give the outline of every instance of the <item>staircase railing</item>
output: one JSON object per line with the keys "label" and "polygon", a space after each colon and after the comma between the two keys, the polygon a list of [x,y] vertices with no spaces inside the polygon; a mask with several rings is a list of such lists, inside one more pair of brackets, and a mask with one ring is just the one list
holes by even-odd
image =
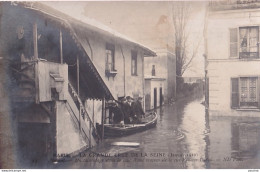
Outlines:
{"label": "staircase railing", "polygon": [[95,135],[94,139],[95,138],[99,139],[97,141],[101,140],[101,139],[96,129],[94,124],[86,110],[83,104],[83,103],[80,98],[76,91],[70,82],[68,83],[69,87],[69,91],[71,95],[72,93],[73,98],[76,98],[77,103],[76,101],[75,104],[78,104],[80,111],[82,110],[83,111],[82,116],[84,120],[87,116],[87,119],[90,123],[90,128],[93,129]]}
{"label": "staircase railing", "polygon": [[[85,140],[89,142],[89,146],[95,145],[96,143],[96,142],[93,136],[90,132],[91,131],[89,127],[87,126],[85,122],[80,122],[84,120],[83,119],[82,116],[79,116],[79,110],[76,105],[71,96],[69,96],[67,100],[66,106],[68,111],[69,111],[70,114],[73,114],[74,119],[78,122],[79,126],[79,128],[80,132],[84,135],[82,135]],[[92,141],[93,139],[93,143]]]}

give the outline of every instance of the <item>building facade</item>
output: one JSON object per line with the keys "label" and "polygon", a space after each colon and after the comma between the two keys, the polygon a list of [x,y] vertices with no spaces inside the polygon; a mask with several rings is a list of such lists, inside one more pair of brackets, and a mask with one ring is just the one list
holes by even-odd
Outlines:
{"label": "building facade", "polygon": [[7,93],[7,98],[0,101],[8,101],[8,107],[9,111],[3,112],[6,117],[12,119],[13,131],[17,137],[17,144],[19,152],[26,159],[61,159],[97,145],[103,137],[96,129],[96,124],[104,124],[107,116],[105,105],[108,100],[116,100],[121,96],[144,96],[144,90],[144,56],[151,56],[156,55],[153,51],[115,32],[104,26],[89,22],[85,23],[77,20],[37,2],[0,2],[0,49],[1,65],[5,66],[0,72],[5,78],[2,89]]}
{"label": "building facade", "polygon": [[260,1],[237,1],[212,2],[209,7],[207,26],[207,70],[209,97],[209,110],[219,115],[259,115],[260,101],[260,72],[259,68],[260,64],[259,44],[260,6]]}
{"label": "building facade", "polygon": [[153,109],[171,101],[175,98],[176,92],[176,62],[175,55],[170,52],[166,50],[159,50],[156,52],[157,56],[153,57],[145,57],[144,63],[145,77],[145,90],[146,90],[145,94],[146,110]]}

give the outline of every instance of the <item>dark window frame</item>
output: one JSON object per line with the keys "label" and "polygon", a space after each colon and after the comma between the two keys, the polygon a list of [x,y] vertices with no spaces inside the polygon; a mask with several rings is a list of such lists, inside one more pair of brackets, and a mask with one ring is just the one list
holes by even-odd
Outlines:
{"label": "dark window frame", "polygon": [[138,65],[137,60],[137,51],[131,51],[131,75],[133,76],[137,76],[138,75],[137,71],[138,73],[137,68],[137,63]]}
{"label": "dark window frame", "polygon": [[156,72],[155,65],[152,65],[152,76],[156,76]]}
{"label": "dark window frame", "polygon": [[[106,64],[105,69],[108,71],[117,71],[115,67],[115,45],[110,43],[106,43],[106,57],[105,61],[106,59],[105,66]],[[110,65],[109,62],[110,59],[108,59],[108,53],[109,53],[108,51],[112,52],[111,53],[111,66],[108,65]]]}
{"label": "dark window frame", "polygon": [[[238,77],[232,77],[231,80],[231,108],[234,109],[260,109],[260,76],[240,76]],[[255,91],[256,101],[252,102],[253,101],[248,101],[248,99],[251,99],[251,95],[250,89],[254,88],[253,87],[252,84],[250,88],[250,80],[254,78],[255,80],[256,78],[255,87]],[[244,92],[248,93],[245,99],[247,99],[247,101],[243,101],[240,99],[243,99],[242,94]],[[243,80],[247,80],[244,84],[243,86],[242,84]],[[243,88],[244,90],[244,91],[242,90]],[[246,87],[245,85],[246,82]]]}
{"label": "dark window frame", "polygon": [[[259,57],[259,26],[243,26],[238,28],[238,47],[239,59],[258,59]],[[250,45],[250,39],[254,38],[252,37],[250,37],[250,32],[252,29],[256,29],[256,36],[255,36],[257,40],[256,39],[256,43],[255,47],[257,48],[257,51],[254,51],[254,52],[249,49],[253,47],[254,46]],[[241,34],[242,30],[245,30],[246,32],[244,38],[241,38]],[[243,51],[242,49],[247,49]],[[242,41],[240,40],[243,39]]]}

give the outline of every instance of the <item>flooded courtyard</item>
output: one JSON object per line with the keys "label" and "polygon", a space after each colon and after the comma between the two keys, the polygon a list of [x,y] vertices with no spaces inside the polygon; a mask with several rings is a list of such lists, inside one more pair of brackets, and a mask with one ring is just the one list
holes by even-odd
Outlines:
{"label": "flooded courtyard", "polygon": [[[204,99],[202,96],[193,96],[163,107],[156,110],[159,116],[156,127],[146,131],[125,137],[109,139],[106,139],[103,143],[89,151],[84,152],[77,156],[57,163],[47,163],[40,164],[41,168],[162,168],[195,169],[214,168],[260,168],[259,162],[260,158],[259,150],[260,146],[260,123],[258,118],[240,117],[211,117],[205,112],[205,108],[202,103]],[[112,146],[111,142],[132,142],[139,143],[141,146],[135,147]],[[39,168],[38,164],[29,164],[30,168]]]}

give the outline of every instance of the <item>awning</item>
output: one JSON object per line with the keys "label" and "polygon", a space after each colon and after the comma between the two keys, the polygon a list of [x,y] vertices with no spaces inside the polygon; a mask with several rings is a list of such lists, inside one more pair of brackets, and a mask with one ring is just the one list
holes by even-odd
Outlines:
{"label": "awning", "polygon": [[[59,24],[60,27],[65,29],[66,31],[71,37],[74,41],[78,51],[80,52],[79,61],[80,85],[80,97],[84,99],[86,98],[93,99],[100,99],[100,100],[104,99],[104,98],[108,100],[110,99],[114,99],[109,89],[104,82],[90,58],[86,52],[73,28],[70,23],[64,15],[57,11],[43,5],[39,3],[17,2],[20,5],[25,8],[27,8],[36,12],[40,14],[46,18],[48,18],[55,22]],[[69,78],[73,81],[72,85],[73,85],[75,89],[77,85],[77,77],[75,68],[68,72],[73,74],[73,76],[69,76]],[[68,60],[67,62],[64,56],[64,62],[68,64]],[[74,58],[78,58],[76,53]],[[57,29],[59,29],[58,26]]]}

